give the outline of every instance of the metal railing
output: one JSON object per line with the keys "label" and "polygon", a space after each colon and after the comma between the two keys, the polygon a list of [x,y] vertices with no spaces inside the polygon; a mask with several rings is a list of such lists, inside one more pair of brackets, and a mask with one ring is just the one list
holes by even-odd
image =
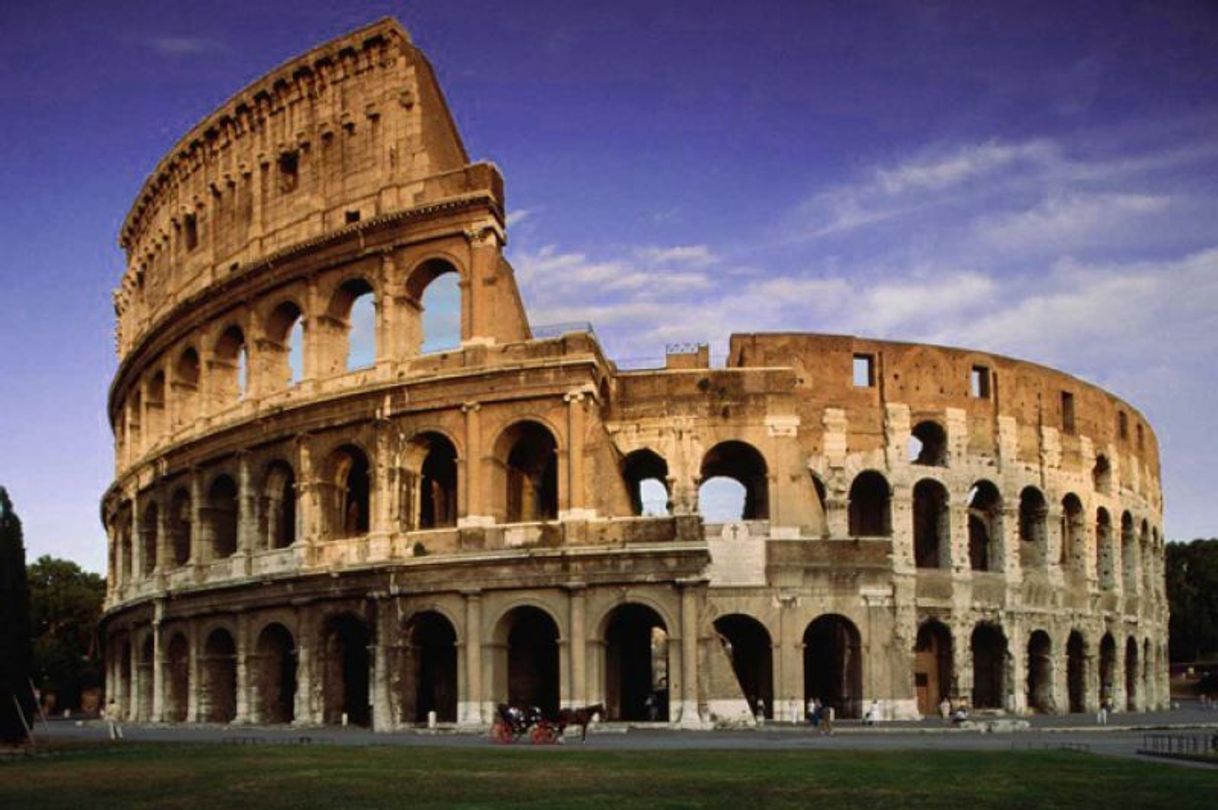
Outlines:
{"label": "metal railing", "polygon": [[1144,734],[1140,752],[1164,756],[1211,756],[1218,756],[1218,731],[1209,733],[1175,734],[1154,733]]}
{"label": "metal railing", "polygon": [[571,322],[563,322],[533,326],[531,329],[534,339],[543,339],[556,338],[569,333],[586,333],[595,336],[595,331],[591,322],[581,321],[573,321]]}

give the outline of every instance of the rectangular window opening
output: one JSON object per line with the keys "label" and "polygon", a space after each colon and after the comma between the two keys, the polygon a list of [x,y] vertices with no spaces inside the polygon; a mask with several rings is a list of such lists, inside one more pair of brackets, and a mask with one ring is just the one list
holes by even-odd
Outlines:
{"label": "rectangular window opening", "polygon": [[1118,411],[1118,432],[1121,440],[1128,440],[1128,422],[1126,413],[1123,411]]}
{"label": "rectangular window opening", "polygon": [[350,224],[359,223],[361,215],[359,210],[349,210],[345,212],[345,220],[346,224]]}
{"label": "rectangular window opening", "polygon": [[1074,398],[1073,394],[1064,390],[1061,394],[1061,407],[1062,431],[1068,434],[1073,434],[1075,431],[1075,421]]}
{"label": "rectangular window opening", "polygon": [[869,354],[855,354],[853,357],[853,385],[856,387],[873,387],[875,383],[874,356]]}
{"label": "rectangular window opening", "polygon": [[971,371],[970,380],[970,386],[971,396],[975,398],[988,399],[991,397],[991,385],[990,370],[985,366],[974,366]]}
{"label": "rectangular window opening", "polygon": [[183,235],[186,251],[194,250],[198,243],[198,233],[197,218],[195,214],[185,214],[183,222]]}
{"label": "rectangular window opening", "polygon": [[280,177],[280,187],[282,192],[289,192],[297,188],[299,173],[299,154],[295,151],[281,153],[278,162]]}

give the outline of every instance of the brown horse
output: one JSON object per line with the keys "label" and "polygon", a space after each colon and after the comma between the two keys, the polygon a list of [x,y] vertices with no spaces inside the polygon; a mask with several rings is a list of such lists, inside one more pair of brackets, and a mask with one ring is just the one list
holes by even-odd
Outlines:
{"label": "brown horse", "polygon": [[581,727],[581,741],[586,741],[587,728],[595,717],[604,715],[604,705],[598,703],[575,709],[560,709],[557,718],[557,725],[560,736],[567,726],[577,726]]}

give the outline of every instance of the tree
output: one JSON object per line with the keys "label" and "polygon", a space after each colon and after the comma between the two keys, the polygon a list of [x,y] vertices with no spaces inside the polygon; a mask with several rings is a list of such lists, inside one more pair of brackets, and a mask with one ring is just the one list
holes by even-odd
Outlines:
{"label": "tree", "polygon": [[33,651],[33,675],[40,690],[55,694],[58,708],[79,708],[81,690],[101,684],[101,667],[97,652],[96,633],[105,594],[105,581],[101,576],[82,570],[75,562],[43,556],[29,566],[28,573]]}
{"label": "tree", "polygon": [[26,736],[25,722],[33,723],[35,704],[29,681],[31,660],[29,600],[21,522],[13,509],[7,491],[0,486],[0,743],[19,744]]}
{"label": "tree", "polygon": [[1170,656],[1172,661],[1189,662],[1203,660],[1206,656],[1218,653],[1218,539],[1197,539],[1189,543],[1169,543],[1166,547],[1166,584],[1170,610]]}

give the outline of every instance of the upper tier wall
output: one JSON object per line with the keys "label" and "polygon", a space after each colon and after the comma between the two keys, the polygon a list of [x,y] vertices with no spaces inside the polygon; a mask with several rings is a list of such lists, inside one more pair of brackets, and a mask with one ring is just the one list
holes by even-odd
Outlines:
{"label": "upper tier wall", "polygon": [[253,264],[289,247],[341,229],[355,222],[464,193],[468,158],[429,63],[394,20],[384,20],[326,44],[278,68],[236,95],[192,130],[162,160],[145,183],[122,228],[120,242],[128,257],[128,268],[115,295],[119,357],[125,356],[176,304],[245,265]]}

